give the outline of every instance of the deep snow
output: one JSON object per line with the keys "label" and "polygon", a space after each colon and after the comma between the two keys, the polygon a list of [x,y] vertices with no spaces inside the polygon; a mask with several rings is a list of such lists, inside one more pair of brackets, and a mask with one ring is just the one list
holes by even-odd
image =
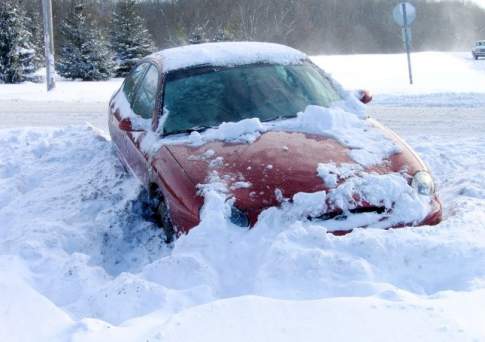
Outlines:
{"label": "deep snow", "polygon": [[473,59],[470,52],[456,53],[430,52],[412,53],[412,63],[414,79],[414,85],[410,87],[409,83],[406,56],[402,54],[377,55],[317,56],[312,58],[314,62],[327,70],[347,88],[362,89],[370,89],[375,95],[373,104],[390,106],[449,107],[485,107],[485,63]]}
{"label": "deep snow", "polygon": [[[402,229],[393,231],[359,230],[342,238],[328,234],[316,223],[295,221],[288,225],[285,215],[272,212],[259,230],[246,231],[227,223],[222,213],[207,209],[201,226],[176,242],[172,250],[162,246],[160,232],[140,215],[136,200],[138,189],[136,182],[124,173],[109,143],[89,127],[72,127],[52,130],[21,129],[0,131],[1,152],[0,241],[0,307],[9,309],[0,310],[0,340],[105,340],[106,335],[117,341],[149,340],[160,341],[221,339],[238,340],[320,340],[322,336],[333,336],[337,339],[386,340],[400,325],[403,340],[479,340],[485,338],[483,307],[485,303],[485,191],[484,138],[464,138],[453,141],[434,136],[408,136],[411,143],[434,169],[446,209],[444,222],[436,227]],[[217,209],[222,199],[213,194],[211,205]]]}
{"label": "deep snow", "polygon": [[[99,131],[86,126],[51,128],[20,128],[0,130],[0,311],[0,341],[295,341],[348,340],[371,341],[485,341],[485,139],[482,134],[485,122],[477,106],[477,114],[466,128],[461,115],[430,115],[429,126],[416,125],[400,117],[388,119],[433,170],[445,209],[445,221],[436,227],[410,228],[388,231],[360,229],[342,238],[326,234],[320,225],[307,221],[291,220],[274,208],[262,218],[265,229],[243,230],[228,223],[220,211],[222,198],[212,191],[200,227],[180,239],[170,248],[161,244],[164,236],[142,215],[137,182],[124,172],[109,143]],[[441,131],[433,129],[433,120],[440,120]],[[420,95],[433,93],[431,87]]]}

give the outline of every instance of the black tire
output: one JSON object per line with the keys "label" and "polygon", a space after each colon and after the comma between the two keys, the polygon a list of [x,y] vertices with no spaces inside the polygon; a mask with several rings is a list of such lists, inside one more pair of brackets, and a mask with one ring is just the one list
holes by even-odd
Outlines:
{"label": "black tire", "polygon": [[161,196],[158,201],[158,206],[156,212],[157,224],[162,228],[164,232],[166,237],[165,242],[170,243],[174,241],[176,235],[175,231],[170,215],[170,211],[165,199]]}
{"label": "black tire", "polygon": [[479,57],[477,55],[473,55],[474,59],[477,60],[478,60]]}
{"label": "black tire", "polygon": [[176,236],[175,229],[172,222],[170,214],[170,210],[166,200],[163,194],[158,187],[153,183],[148,192],[150,199],[151,207],[153,208],[154,214],[155,223],[164,231],[166,237],[165,242],[169,243],[173,242]]}

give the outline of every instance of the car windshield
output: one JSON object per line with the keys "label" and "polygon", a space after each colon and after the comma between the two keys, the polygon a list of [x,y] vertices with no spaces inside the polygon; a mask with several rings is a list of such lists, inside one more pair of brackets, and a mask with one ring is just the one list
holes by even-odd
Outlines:
{"label": "car windshield", "polygon": [[309,105],[315,105],[328,107],[331,103],[342,99],[328,78],[315,66],[309,62],[296,65],[284,65],[258,64],[234,67],[203,67],[172,72],[167,75],[164,93],[164,101],[163,134],[170,134],[194,131],[217,126],[224,122],[235,122],[249,118],[259,118],[262,122],[285,118],[295,117],[298,112],[302,111]]}

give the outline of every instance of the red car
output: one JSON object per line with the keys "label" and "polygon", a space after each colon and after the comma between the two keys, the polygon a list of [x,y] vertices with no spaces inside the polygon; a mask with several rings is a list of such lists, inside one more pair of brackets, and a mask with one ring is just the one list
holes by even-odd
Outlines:
{"label": "red car", "polygon": [[[121,159],[157,201],[159,217],[168,237],[187,232],[199,223],[199,213],[204,201],[198,186],[207,182],[215,168],[219,176],[225,180],[229,194],[234,199],[230,220],[240,226],[249,227],[257,223],[258,215],[266,208],[280,205],[283,197],[291,202],[294,195],[300,193],[329,192],[333,187],[323,181],[316,168],[322,163],[342,165],[359,164],[352,158],[351,147],[329,134],[324,135],[283,128],[263,130],[250,141],[229,141],[210,137],[197,143],[187,137],[200,137],[224,123],[235,123],[256,118],[260,123],[269,124],[293,119],[310,105],[328,108],[333,104],[347,101],[349,97],[334,80],[309,60],[303,53],[281,45],[262,43],[211,43],[167,49],[147,57],[136,66],[110,101],[109,128],[112,139]],[[412,188],[429,202],[428,211],[419,221],[392,221],[386,228],[410,225],[432,225],[440,222],[442,214],[441,204],[435,194],[433,181],[426,167],[416,154],[395,134],[372,119],[364,118],[363,122],[396,146],[396,151],[376,165],[358,165],[366,172],[377,175],[400,174]],[[381,215],[378,221],[383,225],[397,203],[379,205],[356,195],[350,199],[351,205],[344,208],[335,203],[326,207],[326,211],[314,219],[344,222],[348,215],[361,213]],[[365,104],[372,99],[367,92],[360,92],[360,100]],[[342,228],[333,231],[350,231],[348,225],[342,224]],[[336,184],[342,183],[345,179],[338,177]]]}

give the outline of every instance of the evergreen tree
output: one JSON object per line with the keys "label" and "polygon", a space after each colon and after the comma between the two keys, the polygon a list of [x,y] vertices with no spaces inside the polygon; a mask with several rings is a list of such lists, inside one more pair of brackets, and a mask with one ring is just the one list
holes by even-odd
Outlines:
{"label": "evergreen tree", "polygon": [[115,55],[115,61],[117,65],[116,70],[116,75],[121,77],[126,75],[140,59],[154,51],[154,44],[150,34],[146,28],[144,21],[138,13],[137,4],[135,0],[120,0],[116,5],[113,14],[111,38],[111,45]]}
{"label": "evergreen tree", "polygon": [[27,18],[24,11],[16,0],[2,0],[0,3],[0,81],[6,83],[17,83],[34,79],[34,73],[36,69],[35,60],[36,55],[32,42],[32,36],[27,29]]}
{"label": "evergreen tree", "polygon": [[81,79],[87,81],[109,79],[112,75],[114,65],[112,61],[112,55],[107,46],[106,41],[100,32],[89,17],[85,13],[83,5],[74,3],[69,14],[62,24],[61,31],[63,38],[57,69],[60,75],[66,78],[73,79]]}
{"label": "evergreen tree", "polygon": [[41,13],[42,13],[41,2],[35,1],[24,1],[24,5],[26,12],[27,18],[26,23],[26,27],[28,31],[31,35],[31,39],[33,47],[35,54],[34,63],[37,69],[44,66],[45,55],[44,46],[44,38],[43,23]]}

